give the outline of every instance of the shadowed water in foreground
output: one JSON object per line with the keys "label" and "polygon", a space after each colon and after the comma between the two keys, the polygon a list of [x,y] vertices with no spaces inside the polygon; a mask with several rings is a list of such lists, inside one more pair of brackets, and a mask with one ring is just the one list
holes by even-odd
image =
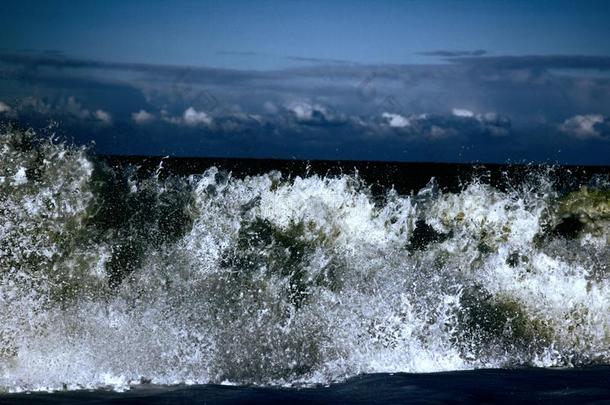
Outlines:
{"label": "shadowed water in foreground", "polygon": [[85,391],[49,393],[16,394],[0,397],[0,404],[19,404],[23,403],[44,404],[182,404],[192,403],[207,404],[239,404],[262,403],[293,404],[303,403],[312,404],[321,403],[346,404],[387,404],[400,403],[423,404],[455,404],[464,403],[487,404],[548,403],[564,404],[610,403],[610,367],[597,367],[565,370],[541,369],[502,370],[495,369],[423,374],[377,374],[354,377],[345,382],[326,387],[306,388],[280,388],[213,385],[165,387],[155,386],[141,386],[124,393],[108,391]]}

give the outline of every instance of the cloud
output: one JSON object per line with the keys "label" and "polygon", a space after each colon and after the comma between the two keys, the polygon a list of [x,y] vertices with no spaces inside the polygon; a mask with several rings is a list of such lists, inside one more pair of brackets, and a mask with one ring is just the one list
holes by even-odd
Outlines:
{"label": "cloud", "polygon": [[607,118],[600,114],[590,114],[586,115],[576,115],[564,121],[559,127],[560,131],[568,135],[582,140],[589,139],[595,139],[608,138],[610,135],[610,119]]}
{"label": "cloud", "polygon": [[457,135],[457,131],[453,128],[449,127],[441,127],[436,125],[432,125],[425,134],[432,139],[441,139],[451,137]]}
{"label": "cloud", "polygon": [[51,115],[79,121],[97,121],[106,124],[112,124],[112,117],[110,113],[101,109],[97,109],[92,113],[90,109],[86,108],[83,104],[77,97],[71,95],[67,97],[49,98],[26,97],[20,100],[16,107],[20,112],[41,114],[42,115]]}
{"label": "cloud", "polygon": [[288,110],[292,113],[298,123],[308,125],[314,125],[323,126],[330,125],[332,126],[345,124],[347,120],[345,116],[331,112],[325,107],[319,104],[311,104],[303,102],[298,103],[292,103],[288,106]]}
{"label": "cloud", "polygon": [[293,112],[298,120],[307,121],[312,119],[315,113],[319,113],[323,114],[324,108],[319,106],[312,106],[308,104],[302,103],[289,106],[289,110]]}
{"label": "cloud", "polygon": [[279,110],[276,104],[270,101],[266,101],[263,105],[264,111],[269,114],[277,114]]}
{"label": "cloud", "polygon": [[359,65],[355,62],[346,60],[337,59],[321,58],[310,57],[290,56],[285,56],[284,59],[301,62],[304,62],[320,64],[325,64],[348,65]]}
{"label": "cloud", "polygon": [[[452,108],[452,115],[458,119],[469,121],[471,126],[476,127],[476,131],[481,132],[481,133],[498,137],[509,135],[511,128],[511,121],[507,116],[498,114],[494,112],[488,112],[483,114],[479,114],[467,109],[459,108]],[[475,130],[471,128],[470,131]]]}
{"label": "cloud", "polygon": [[196,110],[192,107],[190,107],[184,111],[183,116],[183,120],[186,125],[191,126],[195,126],[203,124],[208,125],[212,124],[212,118],[208,116],[205,112]]}
{"label": "cloud", "polygon": [[450,51],[448,50],[440,50],[425,52],[420,52],[419,55],[431,56],[444,57],[448,58],[449,57],[459,57],[476,56],[474,57],[482,56],[488,53],[486,50],[479,49],[477,50]]}
{"label": "cloud", "polygon": [[149,124],[155,121],[155,116],[152,114],[142,109],[137,112],[132,113],[131,116],[133,121],[138,125],[142,125]]}
{"label": "cloud", "polygon": [[107,112],[103,110],[99,109],[92,114],[99,121],[104,124],[108,125],[112,124],[112,116]]}
{"label": "cloud", "polygon": [[465,109],[457,108],[453,108],[452,110],[452,114],[457,117],[470,118],[474,117],[474,113],[472,111]]}
{"label": "cloud", "polygon": [[[94,69],[100,71],[111,71],[118,75],[124,72],[136,72],[157,77],[163,76],[170,77],[172,86],[184,84],[189,85],[196,81],[203,81],[207,80],[219,82],[226,82],[247,81],[254,78],[268,76],[264,72],[218,68],[152,64],[113,62],[74,58],[58,55],[42,53],[30,53],[0,52],[0,63],[22,66],[23,70],[16,70],[18,78],[30,80],[42,76],[40,72],[43,68],[53,69],[53,73],[60,76],[63,69],[78,69],[89,70]],[[76,81],[83,80],[72,77],[62,76],[62,80]],[[104,85],[109,86],[107,80]],[[2,73],[10,74],[10,71]]]}
{"label": "cloud", "polygon": [[88,109],[84,108],[82,104],[76,100],[75,96],[69,96],[62,109],[69,114],[73,116],[82,120],[88,119],[92,115]]}
{"label": "cloud", "polygon": [[213,123],[213,119],[205,112],[196,110],[194,107],[190,106],[185,110],[181,116],[170,116],[166,110],[161,110],[161,116],[163,121],[176,125],[194,127],[204,125],[208,126]]}
{"label": "cloud", "polygon": [[17,119],[18,117],[17,110],[8,104],[4,102],[0,101],[0,118],[9,119]]}
{"label": "cloud", "polygon": [[489,112],[482,115],[477,113],[476,118],[479,122],[482,128],[483,132],[495,137],[501,137],[509,135],[512,129],[512,124],[510,118],[504,115],[501,115],[494,112]]}
{"label": "cloud", "polygon": [[383,123],[401,134],[408,136],[433,140],[452,138],[456,137],[463,139],[474,137],[502,137],[511,134],[511,120],[506,116],[491,112],[483,114],[476,114],[470,110],[460,109],[453,109],[452,114],[414,114],[407,117],[398,114],[382,113]]}
{"label": "cloud", "polygon": [[399,114],[396,114],[385,112],[382,115],[383,119],[384,118],[388,121],[388,125],[391,127],[396,128],[403,128],[408,126],[412,123],[410,123],[409,119],[408,119]]}
{"label": "cloud", "polygon": [[284,56],[269,54],[271,53],[248,51],[217,51],[216,54],[219,55],[231,56],[250,57],[261,57],[276,58],[294,61],[321,64],[354,65],[358,65],[355,62],[346,60],[327,58],[309,57],[284,55]]}
{"label": "cloud", "polygon": [[28,96],[18,100],[13,108],[1,102],[0,103],[0,112],[4,109],[8,115],[14,118],[19,117],[20,120],[35,119],[40,119],[48,121],[50,119],[60,120],[67,124],[99,125],[107,126],[113,124],[113,117],[111,113],[103,109],[97,109],[93,111],[85,106],[76,96],[71,95],[67,97],[62,96],[52,97],[38,97]]}
{"label": "cloud", "polygon": [[[343,114],[365,116],[378,115],[384,112],[398,113],[404,117],[416,113],[442,114],[456,106],[476,106],[484,111],[498,111],[510,116],[514,122],[540,122],[540,114],[548,121],[574,115],[575,111],[598,109],[601,114],[610,115],[610,77],[561,75],[536,67],[536,63],[564,63],[570,56],[563,56],[564,62],[551,58],[534,56],[454,58],[452,63],[421,65],[338,65],[310,66],[272,71],[262,71],[105,63],[57,57],[27,55],[14,59],[24,65],[8,72],[22,72],[20,76],[15,74],[15,79],[51,88],[95,88],[93,81],[97,77],[99,90],[109,86],[108,76],[131,85],[129,90],[147,96],[141,103],[131,94],[132,103],[127,107],[121,107],[121,111],[159,111],[164,108],[170,111],[183,111],[190,106],[199,111],[213,112],[215,117],[236,104],[245,112],[255,114],[281,114],[282,107],[296,100],[308,100],[340,107]],[[72,70],[65,67],[90,69],[88,82],[77,81],[82,75],[74,75]],[[270,100],[280,108],[275,112],[266,111],[265,102]],[[96,105],[112,113],[117,121],[121,115],[110,106]],[[128,80],[136,70],[141,80]],[[127,95],[127,89],[111,89],[120,93]],[[516,70],[511,70],[510,66],[522,66]]]}
{"label": "cloud", "polygon": [[[124,141],[106,134],[121,128],[125,122],[150,123],[138,131],[143,142],[126,145],[133,149],[152,150],[150,133],[155,135],[159,154],[179,142],[201,145],[201,154],[220,153],[248,156],[277,145],[278,157],[290,156],[300,151],[310,151],[314,142],[328,156],[347,156],[344,151],[361,151],[363,158],[401,158],[399,151],[408,150],[409,157],[419,158],[416,149],[433,160],[448,156],[459,148],[481,145],[478,156],[488,157],[489,147],[497,147],[497,156],[517,156],[517,152],[545,158],[544,151],[568,153],[566,145],[582,144],[589,148],[590,154],[583,158],[607,164],[610,144],[602,141],[609,132],[610,72],[560,72],[552,68],[571,66],[603,66],[603,59],[528,57],[453,57],[452,62],[421,65],[346,65],[332,64],[268,71],[201,68],[101,62],[71,59],[60,55],[33,54],[11,59],[0,53],[0,94],[6,88],[11,88],[11,109],[28,126],[32,117],[44,126],[51,118],[61,122],[67,132],[93,138],[122,151]],[[586,125],[567,118],[591,111],[603,116],[605,121]],[[106,112],[115,126],[101,125],[108,121],[98,111]],[[573,142],[577,136],[588,138],[593,142]],[[380,152],[367,151],[376,141]],[[216,148],[206,148],[213,141]]]}
{"label": "cloud", "polygon": [[610,70],[610,56],[561,55],[525,55],[521,56],[478,56],[448,57],[447,60],[456,63],[468,65],[479,68],[510,69],[585,69]]}
{"label": "cloud", "polygon": [[0,114],[3,113],[7,113],[12,111],[12,108],[7,104],[1,101],[0,102]]}

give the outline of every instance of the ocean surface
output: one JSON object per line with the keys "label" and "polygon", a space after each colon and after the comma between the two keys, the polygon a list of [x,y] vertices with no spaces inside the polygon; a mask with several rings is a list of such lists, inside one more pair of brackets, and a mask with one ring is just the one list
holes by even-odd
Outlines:
{"label": "ocean surface", "polygon": [[493,369],[417,374],[376,374],[353,377],[346,381],[326,386],[301,388],[238,386],[212,384],[188,386],[137,386],[126,392],[117,392],[108,390],[70,391],[51,393],[37,392],[0,396],[0,404],[105,404],[260,404],[487,404],[594,404],[610,404],[610,369],[606,367],[570,369],[521,369],[517,370]]}
{"label": "ocean surface", "polygon": [[0,136],[0,403],[122,403],[239,402],[449,403],[610,402],[610,168],[518,165],[467,165],[365,162],[318,162],[234,159],[194,159],[96,156],[90,151],[8,127]]}

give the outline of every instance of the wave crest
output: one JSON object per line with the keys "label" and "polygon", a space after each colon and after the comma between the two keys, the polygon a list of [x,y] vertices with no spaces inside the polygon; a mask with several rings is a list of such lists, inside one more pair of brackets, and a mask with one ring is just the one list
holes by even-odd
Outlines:
{"label": "wave crest", "polygon": [[448,192],[433,182],[416,194],[402,195],[390,188],[377,197],[357,175],[286,177],[278,172],[237,178],[213,166],[200,176],[164,176],[161,169],[146,177],[133,168],[113,168],[92,157],[86,149],[71,147],[10,128],[0,137],[0,387],[8,391],[103,387],[122,388],[146,381],[161,384],[222,382],[269,384],[329,383],[360,373],[442,371],[477,367],[566,366],[610,362],[610,298],[608,214],[610,192],[603,181],[557,191],[549,173],[533,172],[529,180],[507,190],[496,189],[479,177],[464,185],[460,192]]}

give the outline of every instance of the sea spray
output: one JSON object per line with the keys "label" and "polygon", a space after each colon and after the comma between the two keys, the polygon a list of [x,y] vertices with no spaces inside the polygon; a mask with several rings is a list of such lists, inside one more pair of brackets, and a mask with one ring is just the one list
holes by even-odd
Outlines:
{"label": "sea spray", "polygon": [[506,188],[495,187],[476,177],[452,193],[432,182],[417,193],[403,195],[391,188],[376,196],[358,175],[292,176],[276,172],[238,178],[218,167],[190,176],[161,175],[162,169],[145,176],[133,167],[110,167],[85,148],[70,146],[7,127],[0,137],[0,389],[10,391],[107,387],[118,389],[145,382],[168,384],[232,381],[245,384],[294,385],[328,383],[362,373],[389,372],[420,372],[485,367],[542,366],[573,366],[610,363],[609,190],[607,180],[599,177],[563,190],[554,186],[553,171],[532,168],[527,179]]}

